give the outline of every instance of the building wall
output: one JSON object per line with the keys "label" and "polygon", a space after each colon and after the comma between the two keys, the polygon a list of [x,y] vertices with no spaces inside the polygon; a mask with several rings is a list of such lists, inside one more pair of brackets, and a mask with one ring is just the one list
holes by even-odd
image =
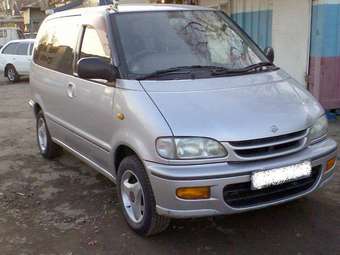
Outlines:
{"label": "building wall", "polygon": [[44,11],[43,11],[39,8],[26,8],[22,13],[22,15],[24,19],[24,23],[25,27],[24,32],[26,32],[37,33],[42,22],[45,19],[46,15]]}
{"label": "building wall", "polygon": [[308,71],[310,40],[311,14],[311,0],[273,0],[273,47],[275,51],[275,63],[289,73],[293,77],[301,83],[306,85],[306,76]]}
{"label": "building wall", "polygon": [[228,0],[200,0],[199,3],[200,5],[204,6],[217,8],[224,4],[228,3],[230,1]]}
{"label": "building wall", "polygon": [[313,0],[312,19],[311,47],[310,68],[310,89],[314,95],[318,98],[324,107],[328,109],[336,108],[340,108],[340,0]]}
{"label": "building wall", "polygon": [[[310,40],[311,14],[311,0],[229,0],[227,4],[221,5],[224,10],[245,30],[262,49],[272,46],[275,52],[275,63],[286,71],[302,84],[306,84],[306,78],[308,71]],[[203,0],[211,2],[213,0]]]}
{"label": "building wall", "polygon": [[30,24],[28,25],[29,29],[29,31],[33,33],[37,33],[41,24],[45,18],[46,16],[45,12],[40,9],[31,9],[30,14]]}
{"label": "building wall", "polygon": [[30,16],[30,9],[24,9],[26,10],[22,11],[22,15],[24,20],[24,24],[26,25],[29,24]]}
{"label": "building wall", "polygon": [[231,0],[230,3],[229,12],[234,20],[243,28],[262,49],[272,45],[272,26],[273,4],[273,0]]}
{"label": "building wall", "polygon": [[200,5],[218,8],[223,10],[235,20],[252,38],[262,49],[272,45],[272,6],[273,0],[200,0]]}

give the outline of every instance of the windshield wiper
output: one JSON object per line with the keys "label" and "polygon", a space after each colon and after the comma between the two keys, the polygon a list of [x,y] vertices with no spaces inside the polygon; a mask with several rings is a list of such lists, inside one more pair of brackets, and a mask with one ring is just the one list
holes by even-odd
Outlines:
{"label": "windshield wiper", "polygon": [[215,71],[217,72],[218,71],[223,72],[221,71],[226,71],[230,70],[220,66],[209,66],[197,65],[194,65],[190,66],[184,66],[174,67],[156,71],[148,74],[142,75],[138,77],[137,76],[137,80],[143,80],[151,78],[160,77],[166,75],[186,74],[192,74],[192,71],[198,69],[203,69]]}
{"label": "windshield wiper", "polygon": [[181,66],[164,69],[160,70],[147,74],[138,76],[136,79],[139,80],[145,80],[147,79],[161,77],[167,75],[176,75],[189,74],[193,74],[192,71],[197,70],[202,70],[200,69],[212,71],[211,72],[212,75],[237,74],[241,74],[250,72],[254,70],[256,71],[257,70],[263,67],[270,66],[275,67],[275,65],[269,62],[261,62],[244,68],[238,69],[232,69],[221,66],[208,65],[204,66],[204,65]]}
{"label": "windshield wiper", "polygon": [[244,68],[234,69],[216,70],[215,70],[211,73],[214,75],[234,74],[241,74],[248,73],[254,71],[261,71],[263,70],[262,67],[272,67],[276,69],[277,68],[273,63],[267,62],[262,62],[248,66]]}
{"label": "windshield wiper", "polygon": [[248,71],[257,70],[263,67],[272,67],[276,68],[276,67],[273,63],[269,62],[259,62],[261,63],[257,63],[244,68],[243,69],[243,70]]}

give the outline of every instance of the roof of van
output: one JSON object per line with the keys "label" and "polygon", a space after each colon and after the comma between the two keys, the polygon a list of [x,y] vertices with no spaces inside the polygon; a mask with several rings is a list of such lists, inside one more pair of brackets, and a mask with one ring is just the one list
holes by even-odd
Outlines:
{"label": "roof of van", "polygon": [[[118,12],[142,12],[163,11],[171,11],[192,10],[215,10],[210,8],[201,6],[186,5],[166,4],[119,4],[118,8]],[[50,15],[47,19],[66,16],[77,15],[81,15],[89,12],[94,13],[92,12],[103,13],[103,14],[107,12],[112,13],[117,12],[111,5],[105,5],[107,6],[91,7],[74,9],[60,12]]]}

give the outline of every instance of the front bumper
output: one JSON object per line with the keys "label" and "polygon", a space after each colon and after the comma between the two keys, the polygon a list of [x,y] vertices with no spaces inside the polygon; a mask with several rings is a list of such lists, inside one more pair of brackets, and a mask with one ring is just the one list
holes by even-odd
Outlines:
{"label": "front bumper", "polygon": [[[217,215],[238,213],[250,210],[262,208],[290,201],[306,195],[318,189],[331,179],[334,174],[335,167],[326,173],[324,173],[328,159],[336,157],[337,146],[335,141],[331,139],[327,139],[317,144],[308,147],[300,152],[282,157],[266,160],[242,163],[227,163],[192,165],[164,165],[146,161],[144,163],[146,167],[155,196],[157,207],[157,212],[162,215],[174,218],[183,218],[200,217]],[[258,170],[272,169],[295,164],[306,160],[310,160],[313,167],[318,167],[319,173],[312,186],[307,189],[292,195],[284,196],[280,198],[250,206],[232,207],[225,202],[223,190],[227,185],[250,182],[252,172]],[[203,200],[184,200],[176,197],[176,189],[182,187],[195,187],[198,186],[211,186],[211,198]]]}

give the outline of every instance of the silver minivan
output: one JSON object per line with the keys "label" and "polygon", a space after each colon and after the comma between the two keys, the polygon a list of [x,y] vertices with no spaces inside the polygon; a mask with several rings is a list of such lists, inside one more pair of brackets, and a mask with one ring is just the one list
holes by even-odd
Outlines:
{"label": "silver minivan", "polygon": [[337,144],[327,136],[328,125],[324,110],[306,89],[273,63],[274,53],[270,47],[263,51],[223,12],[208,8],[179,5],[121,5],[116,8],[109,6],[67,11],[51,15],[42,24],[35,43],[31,75],[32,99],[30,103],[34,110],[37,128],[37,140],[41,155],[50,160],[59,155],[62,149],[66,149],[117,184],[118,198],[126,221],[133,230],[142,235],[152,235],[160,232],[168,226],[170,218],[189,218],[239,213],[275,205],[297,199],[317,190],[331,179],[335,170]]}

